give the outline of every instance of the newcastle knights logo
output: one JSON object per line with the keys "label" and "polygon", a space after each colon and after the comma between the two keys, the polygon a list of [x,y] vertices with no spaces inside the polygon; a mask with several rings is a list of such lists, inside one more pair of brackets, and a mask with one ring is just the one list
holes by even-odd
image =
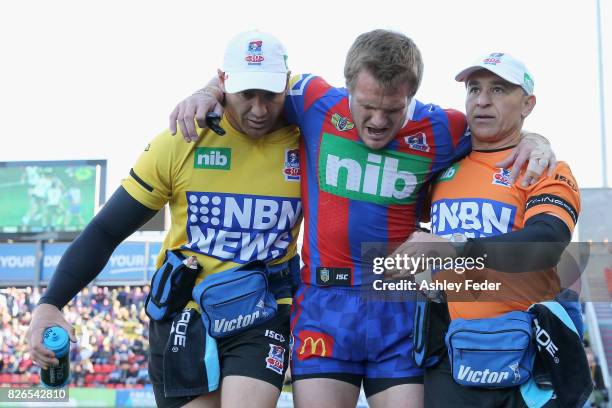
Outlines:
{"label": "newcastle knights logo", "polygon": [[427,138],[425,132],[418,132],[418,133],[408,136],[404,138],[405,143],[409,146],[409,148],[423,152],[429,152],[430,148],[427,142]]}

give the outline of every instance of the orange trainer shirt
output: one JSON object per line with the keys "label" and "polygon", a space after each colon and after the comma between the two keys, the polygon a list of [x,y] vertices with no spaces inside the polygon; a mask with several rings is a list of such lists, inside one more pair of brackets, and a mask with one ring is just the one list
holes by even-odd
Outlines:
{"label": "orange trainer shirt", "polygon": [[[544,175],[532,186],[523,189],[518,183],[511,185],[509,181],[510,170],[494,167],[495,164],[508,156],[511,148],[494,151],[474,151],[460,162],[456,163],[442,174],[434,186],[431,211],[432,233],[449,238],[454,233],[461,233],[470,238],[477,238],[498,235],[523,228],[525,221],[537,214],[547,213],[555,215],[565,222],[571,233],[575,226],[580,209],[580,199],[577,184],[567,164],[561,161],[551,176]],[[559,292],[559,280],[554,267],[549,270],[520,273],[504,273],[489,269],[468,271],[463,274],[447,271],[441,272],[435,279],[456,282],[465,282],[461,294],[447,292],[451,318],[478,318],[493,317],[515,310],[525,310],[536,301],[549,299]],[[491,283],[500,282],[495,291],[465,290],[465,283],[469,279],[478,282],[487,281]]]}

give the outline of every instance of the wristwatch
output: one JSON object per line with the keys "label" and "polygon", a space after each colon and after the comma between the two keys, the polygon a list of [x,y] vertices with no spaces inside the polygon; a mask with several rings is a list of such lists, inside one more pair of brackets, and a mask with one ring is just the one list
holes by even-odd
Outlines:
{"label": "wristwatch", "polygon": [[450,240],[450,244],[456,251],[458,257],[462,254],[465,247],[468,242],[468,240],[467,236],[461,233],[453,233],[451,236]]}

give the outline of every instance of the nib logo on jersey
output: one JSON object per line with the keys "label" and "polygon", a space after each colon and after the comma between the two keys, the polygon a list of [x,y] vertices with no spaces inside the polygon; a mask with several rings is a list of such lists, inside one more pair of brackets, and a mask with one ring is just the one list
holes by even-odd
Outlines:
{"label": "nib logo on jersey", "polygon": [[517,208],[499,201],[484,199],[469,198],[467,199],[447,199],[435,201],[432,206],[431,227],[434,234],[449,238],[455,233],[465,234],[469,238],[478,238],[501,234],[512,231]]}
{"label": "nib logo on jersey", "polygon": [[428,173],[431,159],[390,150],[373,150],[361,143],[325,133],[321,144],[318,167],[319,171],[319,182],[322,190],[338,196],[385,205],[394,204],[409,204],[415,201],[418,188],[424,181],[425,177]]}
{"label": "nib logo on jersey", "polygon": [[300,198],[282,198],[266,196],[199,192],[187,192],[188,211],[187,216],[187,234],[189,241],[183,248],[220,259],[241,263],[245,263],[255,260],[267,261],[271,259],[284,256],[292,240],[291,230],[300,219],[302,210]]}
{"label": "nib logo on jersey", "polygon": [[231,167],[231,148],[206,148],[202,147],[196,149],[194,157],[194,168],[206,169],[229,170]]}

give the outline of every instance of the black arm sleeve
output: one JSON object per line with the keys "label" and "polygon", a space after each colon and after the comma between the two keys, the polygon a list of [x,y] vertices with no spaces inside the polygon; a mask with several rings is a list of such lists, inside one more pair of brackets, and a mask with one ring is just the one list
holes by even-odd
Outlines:
{"label": "black arm sleeve", "polygon": [[49,285],[38,303],[53,304],[60,309],[64,306],[83,288],[96,277],[105,266],[116,247],[125,239],[154,216],[157,211],[148,208],[130,196],[123,187],[119,187],[110,199],[68,248],[62,257],[52,277]]}
{"label": "black arm sleeve", "polygon": [[528,219],[523,229],[496,236],[477,239],[470,239],[461,256],[475,257],[485,257],[485,263],[486,267],[505,272],[523,272],[539,270],[555,266],[559,261],[561,255],[571,239],[571,232],[565,223],[559,218],[549,214],[538,214]]}

